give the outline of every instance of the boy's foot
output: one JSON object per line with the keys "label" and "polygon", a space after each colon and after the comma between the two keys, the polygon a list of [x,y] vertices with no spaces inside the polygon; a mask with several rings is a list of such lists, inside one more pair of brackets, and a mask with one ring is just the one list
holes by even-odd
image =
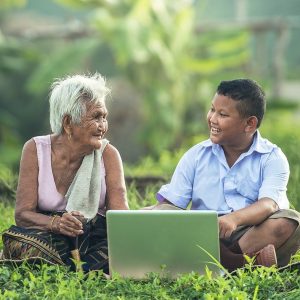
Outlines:
{"label": "boy's foot", "polygon": [[274,245],[270,244],[269,244],[259,251],[254,255],[253,255],[255,258],[255,265],[259,265],[263,266],[270,267],[274,265],[277,265],[277,260],[276,253]]}

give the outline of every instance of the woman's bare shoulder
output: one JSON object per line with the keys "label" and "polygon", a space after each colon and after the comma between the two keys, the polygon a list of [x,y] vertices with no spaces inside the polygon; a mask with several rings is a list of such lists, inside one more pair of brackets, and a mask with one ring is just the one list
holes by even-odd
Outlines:
{"label": "woman's bare shoulder", "polygon": [[27,162],[31,162],[29,161],[36,162],[37,158],[37,151],[35,142],[33,138],[32,138],[26,142],[23,147],[21,161],[22,163]]}
{"label": "woman's bare shoulder", "polygon": [[113,158],[117,159],[121,159],[120,154],[116,147],[110,144],[108,144],[105,148],[103,152],[103,155],[104,159],[113,159]]}

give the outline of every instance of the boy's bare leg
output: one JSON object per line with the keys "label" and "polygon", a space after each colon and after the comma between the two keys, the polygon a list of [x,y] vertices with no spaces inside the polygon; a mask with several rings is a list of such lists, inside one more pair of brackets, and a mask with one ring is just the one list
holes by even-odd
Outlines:
{"label": "boy's bare leg", "polygon": [[269,219],[265,221],[259,225],[253,227],[249,230],[241,237],[239,241],[239,245],[243,253],[253,253],[258,251],[269,244],[273,244],[276,249],[280,248],[289,238],[293,233],[296,229],[298,225],[297,222],[291,219],[283,218],[279,218],[277,219]]}

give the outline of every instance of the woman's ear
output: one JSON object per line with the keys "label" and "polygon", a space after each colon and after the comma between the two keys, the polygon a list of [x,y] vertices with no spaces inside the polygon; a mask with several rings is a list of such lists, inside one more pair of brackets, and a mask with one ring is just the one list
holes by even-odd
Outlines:
{"label": "woman's ear", "polygon": [[70,115],[66,115],[63,117],[62,124],[63,128],[67,135],[71,135],[72,133],[72,120]]}
{"label": "woman's ear", "polygon": [[245,129],[246,132],[255,132],[257,128],[258,120],[256,116],[252,116],[248,118],[247,119],[247,123]]}

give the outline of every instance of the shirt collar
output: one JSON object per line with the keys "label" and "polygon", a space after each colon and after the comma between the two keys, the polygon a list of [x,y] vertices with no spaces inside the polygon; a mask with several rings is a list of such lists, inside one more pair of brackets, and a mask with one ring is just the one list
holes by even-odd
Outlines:
{"label": "shirt collar", "polygon": [[247,153],[251,154],[251,153],[255,151],[259,153],[270,153],[276,146],[270,142],[268,140],[261,137],[259,130],[257,130],[254,136],[253,142],[250,148]]}
{"label": "shirt collar", "polygon": [[[252,144],[248,151],[245,154],[245,156],[250,154],[254,152],[255,151],[259,153],[269,153],[277,146],[268,141],[268,140],[261,137],[259,130],[258,129],[254,135],[254,136]],[[202,144],[203,147],[212,147],[213,153],[217,154],[219,151],[223,150],[221,146],[219,144],[215,144],[209,139],[205,141]]]}

